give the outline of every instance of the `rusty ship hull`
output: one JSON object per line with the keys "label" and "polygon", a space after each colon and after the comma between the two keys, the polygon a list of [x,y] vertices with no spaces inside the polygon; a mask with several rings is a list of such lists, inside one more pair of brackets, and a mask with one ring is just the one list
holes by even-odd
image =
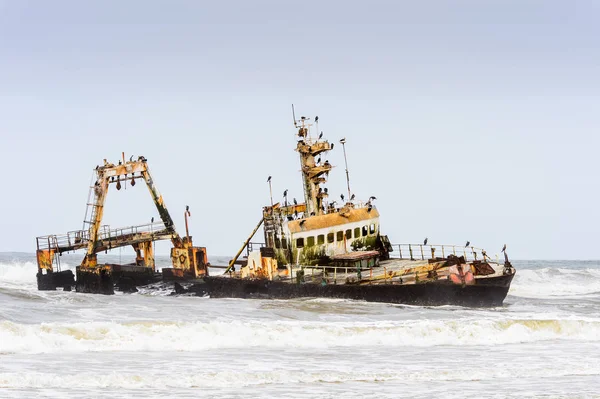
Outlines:
{"label": "rusty ship hull", "polygon": [[205,292],[212,298],[288,299],[313,297],[346,299],[423,306],[453,305],[475,307],[486,307],[501,306],[508,293],[514,275],[504,275],[479,281],[472,285],[459,285],[448,282],[428,282],[417,284],[396,285],[392,284],[386,285],[325,285],[308,283],[296,284],[264,279],[240,279],[217,276],[211,277],[205,277]]}

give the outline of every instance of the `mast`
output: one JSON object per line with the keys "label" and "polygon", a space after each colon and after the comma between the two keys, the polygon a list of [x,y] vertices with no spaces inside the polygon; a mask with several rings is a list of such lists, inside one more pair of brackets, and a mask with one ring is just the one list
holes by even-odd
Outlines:
{"label": "mast", "polygon": [[323,200],[328,194],[319,186],[327,181],[327,177],[332,167],[328,160],[322,160],[322,154],[332,149],[332,145],[326,140],[321,140],[321,135],[316,139],[311,139],[309,132],[309,128],[313,125],[309,123],[310,119],[303,116],[298,120],[293,121],[298,129],[297,135],[298,139],[296,150],[300,156],[301,169],[302,175],[306,208],[305,212],[309,215],[320,215],[324,213],[323,208]]}

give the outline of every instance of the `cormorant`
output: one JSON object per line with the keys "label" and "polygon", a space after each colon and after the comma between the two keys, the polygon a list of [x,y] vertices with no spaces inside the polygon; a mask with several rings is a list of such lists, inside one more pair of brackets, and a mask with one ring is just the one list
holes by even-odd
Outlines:
{"label": "cormorant", "polygon": [[273,176],[268,176],[267,182],[270,182],[272,177]]}
{"label": "cormorant", "polygon": [[352,194],[351,199],[350,197],[350,201],[354,200],[355,198],[355,194]]}
{"label": "cormorant", "polygon": [[470,243],[470,241],[467,241],[465,245],[465,249],[467,247],[469,247]]}
{"label": "cormorant", "polygon": [[328,193],[328,188],[324,188],[324,192],[327,193]]}
{"label": "cormorant", "polygon": [[287,189],[283,192],[283,196],[286,197],[287,197],[288,190]]}
{"label": "cormorant", "polygon": [[154,217],[151,218],[151,223],[155,222],[154,221]]}
{"label": "cormorant", "polygon": [[297,205],[298,204],[296,198],[293,199],[294,205]]}
{"label": "cormorant", "polygon": [[133,156],[134,155],[132,155],[129,160],[129,162],[132,162]]}
{"label": "cormorant", "polygon": [[323,137],[323,133],[322,130],[318,137],[318,139],[321,139]]}
{"label": "cormorant", "polygon": [[332,151],[334,147],[334,143],[331,143],[331,149]]}
{"label": "cormorant", "polygon": [[342,194],[341,193],[340,197],[343,202],[344,200],[344,195]]}
{"label": "cormorant", "polygon": [[318,122],[319,118],[317,115],[315,118],[315,122]]}
{"label": "cormorant", "polygon": [[374,196],[370,196],[372,197],[369,197],[369,201],[378,199]]}
{"label": "cormorant", "polygon": [[424,240],[423,245],[427,245],[428,240],[427,236]]}
{"label": "cormorant", "polygon": [[506,244],[505,243],[501,251],[501,252],[505,252],[506,248]]}

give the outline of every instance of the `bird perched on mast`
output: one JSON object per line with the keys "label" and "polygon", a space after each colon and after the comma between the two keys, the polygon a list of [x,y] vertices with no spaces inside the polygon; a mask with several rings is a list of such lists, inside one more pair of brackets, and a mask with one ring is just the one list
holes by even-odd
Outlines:
{"label": "bird perched on mast", "polygon": [[268,176],[267,182],[270,182],[272,177],[273,176]]}
{"label": "bird perched on mast", "polygon": [[321,131],[318,137],[318,139],[321,139],[323,136],[323,132]]}
{"label": "bird perched on mast", "polygon": [[465,245],[465,249],[467,247],[469,247],[470,243],[470,241],[467,241]]}
{"label": "bird perched on mast", "polygon": [[501,252],[505,252],[507,246],[506,245],[505,243],[501,251]]}
{"label": "bird perched on mast", "polygon": [[424,240],[423,245],[427,245],[428,240],[427,236]]}

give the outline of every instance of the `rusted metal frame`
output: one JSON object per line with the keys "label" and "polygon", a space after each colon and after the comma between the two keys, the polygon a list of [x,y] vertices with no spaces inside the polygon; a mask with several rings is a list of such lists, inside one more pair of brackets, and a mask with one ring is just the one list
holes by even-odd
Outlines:
{"label": "rusted metal frame", "polygon": [[154,184],[149,168],[146,165],[145,169],[141,172],[144,177],[144,179],[149,190],[158,212],[167,229],[176,235],[173,243],[177,248],[182,246],[181,239],[177,233],[176,234],[174,223],[164,203],[162,196]]}

